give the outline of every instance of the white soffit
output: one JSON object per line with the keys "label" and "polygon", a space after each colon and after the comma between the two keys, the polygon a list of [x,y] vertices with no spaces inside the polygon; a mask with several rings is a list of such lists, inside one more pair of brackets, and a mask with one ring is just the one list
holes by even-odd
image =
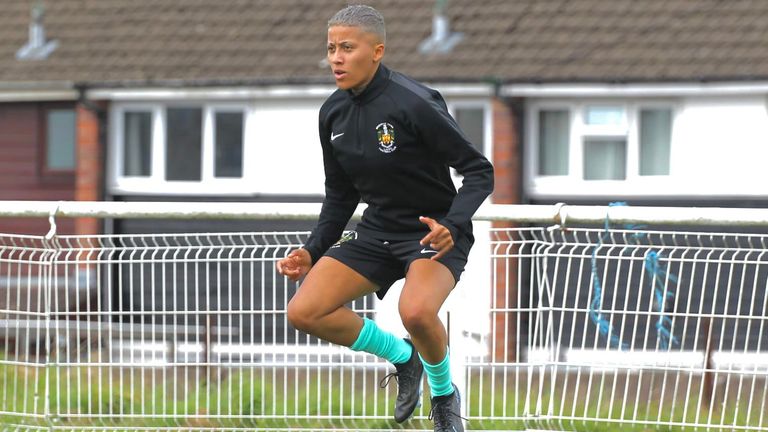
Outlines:
{"label": "white soffit", "polygon": [[44,89],[36,90],[26,90],[22,89],[16,90],[10,90],[0,89],[0,102],[18,102],[41,101],[73,101],[78,99],[78,92],[75,90],[48,90]]}
{"label": "white soffit", "polygon": [[602,96],[643,97],[696,96],[708,95],[710,96],[749,95],[768,93],[768,82],[714,82],[710,83],[682,83],[602,84],[598,83],[588,84],[504,84],[501,89],[501,95],[507,97],[598,97]]}
{"label": "white soffit", "polygon": [[161,100],[165,101],[180,100],[211,100],[262,99],[283,99],[328,97],[335,88],[331,86],[275,86],[273,87],[236,87],[164,88],[120,88],[88,89],[87,98],[95,100],[131,101]]}
{"label": "white soffit", "polygon": [[[161,88],[140,88],[88,89],[87,98],[94,100],[135,101],[160,100],[166,101],[173,100],[212,100],[279,99],[326,98],[335,90],[336,86],[295,86],[255,87]],[[443,96],[450,97],[491,97],[493,93],[493,86],[485,84],[451,84],[429,83],[427,85],[440,91]]]}
{"label": "white soffit", "polygon": [[[249,87],[161,87],[90,88],[86,90],[85,97],[91,100],[137,101],[222,100],[272,99],[285,99],[326,98],[337,88],[332,85],[283,85],[279,86]],[[37,88],[29,83],[23,86],[11,86],[4,88],[0,85],[0,102],[59,100],[78,100],[78,92],[75,88],[60,89]],[[494,92],[493,86],[487,84],[457,83],[426,83],[430,87],[436,89],[445,97],[479,97],[488,98],[493,96]]]}

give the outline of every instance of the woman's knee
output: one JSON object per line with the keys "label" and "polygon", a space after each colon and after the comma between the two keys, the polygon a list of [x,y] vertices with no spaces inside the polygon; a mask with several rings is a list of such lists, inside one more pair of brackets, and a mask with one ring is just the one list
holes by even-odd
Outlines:
{"label": "woman's knee", "polygon": [[417,334],[426,331],[432,327],[438,319],[437,312],[427,305],[421,304],[400,304],[399,311],[402,322],[407,331],[412,334]]}
{"label": "woman's knee", "polygon": [[303,301],[299,296],[294,296],[289,302],[287,308],[287,319],[292,326],[297,329],[304,332],[310,332],[316,321],[316,317],[313,316],[312,309],[308,307],[307,303]]}

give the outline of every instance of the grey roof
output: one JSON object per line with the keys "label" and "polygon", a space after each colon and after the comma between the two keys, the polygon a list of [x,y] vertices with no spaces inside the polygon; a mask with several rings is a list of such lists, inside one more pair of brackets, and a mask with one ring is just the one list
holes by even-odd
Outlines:
{"label": "grey roof", "polygon": [[[368,2],[386,15],[388,30],[386,64],[421,79],[450,81],[553,82],[624,82],[724,80],[768,80],[768,0],[450,0],[447,10],[452,30],[465,33],[463,39],[448,56],[419,54],[418,45],[431,33],[433,0],[384,0]],[[327,0],[46,0],[45,26],[48,38],[59,40],[59,46],[46,61],[18,61],[14,53],[27,42],[31,0],[0,0],[0,84],[43,81],[117,85],[167,83],[310,82],[331,82],[329,72],[322,66],[327,18],[348,2]]]}

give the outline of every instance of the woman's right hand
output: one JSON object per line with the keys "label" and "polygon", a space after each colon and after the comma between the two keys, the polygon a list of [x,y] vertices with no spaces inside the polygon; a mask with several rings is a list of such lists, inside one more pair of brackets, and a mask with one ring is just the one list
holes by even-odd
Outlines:
{"label": "woman's right hand", "polygon": [[287,277],[293,281],[297,281],[306,275],[312,266],[312,261],[311,256],[307,250],[302,248],[300,248],[292,251],[284,258],[278,261],[276,265],[279,273]]}

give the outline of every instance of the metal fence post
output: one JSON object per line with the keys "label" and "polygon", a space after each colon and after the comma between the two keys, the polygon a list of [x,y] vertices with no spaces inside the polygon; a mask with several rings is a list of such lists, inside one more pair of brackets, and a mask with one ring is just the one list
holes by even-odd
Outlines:
{"label": "metal fence post", "polygon": [[[44,340],[45,346],[43,354],[43,364],[45,369],[44,380],[44,401],[43,408],[44,420],[50,432],[54,427],[54,418],[51,412],[50,390],[51,354],[54,349],[56,343],[53,339],[57,336],[52,330],[52,320],[51,322],[53,292],[55,281],[55,264],[58,253],[59,247],[57,239],[57,227],[55,219],[57,213],[60,205],[60,201],[49,213],[49,223],[50,227],[44,238],[45,253],[50,255],[47,261],[46,278],[42,291],[44,310]],[[37,394],[34,401],[37,402]]]}

